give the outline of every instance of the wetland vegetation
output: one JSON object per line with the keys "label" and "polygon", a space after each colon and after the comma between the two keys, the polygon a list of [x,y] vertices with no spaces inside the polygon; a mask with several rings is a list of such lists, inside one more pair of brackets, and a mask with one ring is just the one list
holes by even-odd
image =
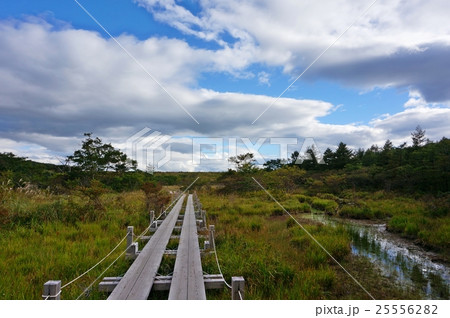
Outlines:
{"label": "wetland vegetation", "polygon": [[[369,295],[349,277],[331,257],[310,237],[309,233],[377,299],[449,299],[450,225],[450,141],[445,138],[438,142],[419,140],[411,146],[401,145],[395,148],[388,140],[383,147],[352,151],[342,142],[335,151],[328,149],[320,159],[312,149],[309,156],[296,165],[298,154],[294,153],[290,162],[272,161],[258,169],[250,156],[235,157],[236,171],[199,173],[177,172],[152,174],[133,170],[133,164],[118,152],[113,156],[114,166],[100,166],[86,161],[81,151],[75,164],[55,165],[36,163],[9,153],[0,153],[0,299],[41,299],[42,284],[51,279],[61,279],[63,285],[93,266],[124,238],[127,225],[133,225],[139,234],[149,225],[148,209],[162,211],[175,191],[184,189],[199,177],[189,191],[196,191],[206,211],[208,224],[215,224],[217,253],[226,280],[230,281],[231,276],[245,276],[247,299],[368,299]],[[63,290],[62,299],[76,299],[126,247],[124,241],[106,261]],[[120,256],[117,261],[103,276],[122,276],[132,262]],[[203,270],[211,275],[218,272],[214,255],[207,255],[203,257]],[[106,299],[106,295],[97,291],[95,283],[82,297],[86,299]],[[209,299],[230,299],[229,291],[223,290],[206,292]],[[84,145],[95,148],[105,145],[88,135]],[[162,269],[169,274],[174,262],[170,257],[164,257]],[[158,294],[152,293],[151,297],[158,298]],[[305,228],[300,227],[293,218]]]}

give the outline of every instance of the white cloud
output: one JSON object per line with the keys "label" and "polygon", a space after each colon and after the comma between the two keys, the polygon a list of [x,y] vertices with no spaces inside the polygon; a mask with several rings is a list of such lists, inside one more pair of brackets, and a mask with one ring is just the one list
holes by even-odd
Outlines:
{"label": "white cloud", "polygon": [[[253,125],[253,120],[275,99],[269,96],[235,93],[223,93],[195,87],[200,73],[212,71],[227,72],[239,76],[248,71],[247,67],[255,61],[263,61],[293,69],[303,64],[317,49],[306,45],[323,32],[324,21],[314,21],[297,6],[297,2],[287,2],[288,8],[277,7],[272,1],[256,5],[248,1],[235,8],[227,3],[217,4],[213,1],[205,1],[203,5],[209,7],[209,19],[206,23],[173,8],[184,19],[186,26],[196,25],[211,31],[219,40],[226,20],[230,21],[225,30],[240,40],[232,45],[224,44],[222,49],[216,51],[192,48],[183,40],[151,37],[143,42],[125,34],[117,39],[199,120],[200,126],[193,122],[159,86],[111,40],[107,40],[94,32],[69,28],[57,30],[43,20],[28,22],[0,22],[0,151],[12,151],[38,160],[55,162],[54,156],[69,154],[78,146],[84,132],[93,132],[105,140],[121,147],[128,137],[147,126],[173,136],[246,137],[313,137],[322,151],[342,140],[354,147],[368,147],[372,143],[383,143],[386,139],[407,141],[410,132],[419,124],[426,129],[429,138],[436,139],[449,134],[449,109],[434,107],[426,102],[419,91],[411,90],[411,98],[403,112],[376,119],[368,125],[333,125],[320,123],[320,118],[336,110],[336,106],[325,101],[282,98]],[[174,152],[179,159],[169,167],[175,170],[204,169],[189,164],[188,139],[177,139],[178,145]],[[269,74],[261,72],[256,76],[262,84],[269,83]],[[295,10],[299,12],[299,21],[295,20],[291,30],[285,29],[294,16]],[[330,39],[336,34],[325,28],[325,38]],[[270,30],[287,31],[278,38]],[[302,42],[307,48],[304,55],[299,54]],[[345,25],[346,19],[342,17],[339,25]],[[226,167],[219,162],[213,168]],[[207,26],[215,20],[218,26]],[[309,40],[305,30],[313,34]],[[245,14],[255,18],[252,23]],[[357,10],[345,7],[338,10]],[[329,73],[332,68],[320,69]],[[300,25],[307,22],[304,31]],[[274,26],[264,30],[263,25]]]}
{"label": "white cloud", "polygon": [[415,91],[410,91],[409,94],[410,99],[404,104],[404,107],[422,107],[427,105],[427,104],[423,97],[419,92]]}
{"label": "white cloud", "polygon": [[[217,0],[200,1],[201,11],[196,16],[174,1],[144,0],[134,0],[153,14],[155,18],[172,26],[187,34],[193,35],[206,40],[215,41],[227,49],[232,47],[232,53],[243,62],[233,66],[242,68],[252,63],[261,63],[274,66],[281,66],[285,72],[295,77],[300,73],[349,26],[354,25],[321,58],[318,63],[306,73],[304,77],[315,78],[323,76],[363,89],[392,86],[399,87],[410,87],[421,92],[429,102],[441,102],[450,100],[447,89],[449,85],[450,25],[448,21],[450,5],[447,0],[420,1],[386,0],[379,0],[369,9],[365,15],[361,16],[373,1],[325,0],[315,2],[290,0],[274,1],[231,0],[226,2]],[[225,34],[231,34],[237,42],[227,44]],[[406,59],[409,63],[397,63],[402,59]]]}
{"label": "white cloud", "polygon": [[265,85],[270,86],[270,75],[267,73],[263,71],[258,73],[258,82],[261,84]]}

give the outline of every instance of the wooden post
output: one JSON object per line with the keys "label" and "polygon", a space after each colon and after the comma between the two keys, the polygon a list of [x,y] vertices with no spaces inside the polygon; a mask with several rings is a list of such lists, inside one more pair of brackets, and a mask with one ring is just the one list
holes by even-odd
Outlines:
{"label": "wooden post", "polygon": [[150,227],[152,227],[155,217],[155,213],[152,209],[150,212]]}
{"label": "wooden post", "polygon": [[209,228],[209,236],[210,248],[214,250],[215,248],[214,233],[215,229],[214,225],[210,225]]}
{"label": "wooden post", "polygon": [[203,228],[207,229],[205,228],[207,227],[206,220],[206,212],[205,210],[201,210],[201,214],[203,223]]}
{"label": "wooden post", "polygon": [[138,242],[133,242],[133,237],[134,227],[132,226],[128,226],[127,231],[127,248],[125,257],[129,259],[134,259],[137,257],[138,253]]}
{"label": "wooden post", "polygon": [[130,248],[133,243],[133,237],[134,227],[132,226],[128,226],[127,229],[127,253],[129,252]]}
{"label": "wooden post", "polygon": [[245,281],[243,277],[232,277],[232,283],[231,281],[232,289],[232,300],[243,300],[244,298]]}
{"label": "wooden post", "polygon": [[43,287],[43,292],[42,296],[44,300],[60,300],[61,288],[61,281],[50,280],[45,283]]}

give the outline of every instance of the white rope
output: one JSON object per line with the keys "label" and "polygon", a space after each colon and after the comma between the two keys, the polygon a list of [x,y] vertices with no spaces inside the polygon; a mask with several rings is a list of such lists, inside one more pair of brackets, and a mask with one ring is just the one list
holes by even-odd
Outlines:
{"label": "white rope", "polygon": [[85,272],[79,276],[68,283],[61,287],[61,289],[63,289],[79,279],[88,273],[100,264],[114,252],[122,243],[127,237],[128,233],[109,253],[102,259],[96,264]]}
{"label": "white rope", "polygon": [[55,298],[59,296],[61,294],[61,290],[55,295],[42,295],[42,297],[46,297],[44,300],[44,301],[49,299],[51,297],[55,297]]}
{"label": "white rope", "polygon": [[94,285],[96,281],[102,277],[107,270],[109,270],[110,267],[129,249],[127,247],[109,266],[91,283],[88,287],[84,289],[84,291],[75,299],[78,300]]}
{"label": "white rope", "polygon": [[213,235],[212,237],[214,248],[214,252],[218,269],[220,274],[221,275],[224,282],[226,286],[230,289],[232,289],[231,285],[228,284],[225,279],[221,270],[221,269],[218,258],[217,254],[215,240]]}
{"label": "white rope", "polygon": [[240,298],[240,300],[243,300],[243,298],[240,290],[238,290],[238,294]]}

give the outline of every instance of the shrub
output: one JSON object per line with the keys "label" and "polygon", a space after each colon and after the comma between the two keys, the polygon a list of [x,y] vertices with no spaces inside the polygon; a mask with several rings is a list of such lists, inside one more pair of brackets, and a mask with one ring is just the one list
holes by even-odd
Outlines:
{"label": "shrub", "polygon": [[404,233],[408,236],[412,237],[416,237],[419,231],[419,228],[417,224],[416,223],[412,223],[408,222],[406,225],[405,230],[404,228]]}
{"label": "shrub", "polygon": [[404,216],[399,215],[392,217],[388,223],[387,227],[390,231],[397,232],[403,232],[406,227],[408,220],[405,216]]}
{"label": "shrub", "polygon": [[255,232],[259,232],[261,230],[262,224],[260,221],[253,221],[250,223],[250,227],[251,231]]}
{"label": "shrub", "polygon": [[309,213],[311,212],[311,208],[310,204],[306,203],[302,203],[299,207],[299,212],[305,213]]}
{"label": "shrub", "polygon": [[290,240],[290,244],[295,248],[300,249],[298,250],[303,250],[310,246],[310,241],[312,240],[308,237],[304,236],[298,236],[296,237],[295,237]]}
{"label": "shrub", "polygon": [[291,213],[307,213],[311,212],[311,209],[309,204],[305,202],[303,203],[302,203],[297,200],[289,199],[291,200],[289,200],[282,202],[283,207]]}
{"label": "shrub", "polygon": [[290,228],[296,225],[296,222],[291,218],[289,218],[286,222],[286,228]]}
{"label": "shrub", "polygon": [[310,204],[311,202],[312,204],[313,199],[312,197],[304,195],[298,195],[296,196],[299,202],[301,203],[305,203],[305,202]]}
{"label": "shrub", "polygon": [[325,199],[315,198],[314,198],[311,204],[312,207],[319,210],[329,213],[334,213],[338,207],[338,204],[334,201]]}
{"label": "shrub", "polygon": [[366,207],[360,207],[356,206],[346,205],[339,211],[339,215],[343,217],[345,217],[357,219],[372,219],[373,215],[371,211]]}
{"label": "shrub", "polygon": [[312,267],[317,268],[326,264],[328,256],[320,247],[316,245],[312,245],[306,252],[306,264]]}
{"label": "shrub", "polygon": [[272,211],[271,216],[281,216],[285,214],[283,213],[285,213],[283,209],[279,207],[275,207]]}
{"label": "shrub", "polygon": [[332,194],[328,193],[319,193],[315,196],[322,199],[333,200],[335,201],[339,199],[339,198]]}

